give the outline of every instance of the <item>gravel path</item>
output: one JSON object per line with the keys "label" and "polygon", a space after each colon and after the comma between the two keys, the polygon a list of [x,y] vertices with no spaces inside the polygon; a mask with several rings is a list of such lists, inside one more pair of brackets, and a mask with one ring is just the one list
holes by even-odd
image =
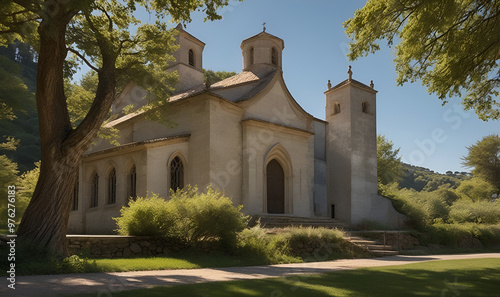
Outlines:
{"label": "gravel path", "polygon": [[163,286],[207,282],[252,279],[258,279],[288,276],[300,274],[314,274],[332,271],[349,270],[360,268],[399,265],[420,262],[440,260],[484,258],[500,258],[500,253],[486,253],[482,254],[440,255],[412,256],[397,256],[369,259],[353,259],[324,262],[245,267],[194,269],[146,271],[132,272],[98,273],[30,276],[17,276],[16,281],[16,290],[8,289],[6,277],[1,281],[0,296],[24,296],[28,297],[47,296],[65,296],[80,293],[94,293],[98,296],[111,296],[116,292],[140,288],[150,288],[154,286]]}

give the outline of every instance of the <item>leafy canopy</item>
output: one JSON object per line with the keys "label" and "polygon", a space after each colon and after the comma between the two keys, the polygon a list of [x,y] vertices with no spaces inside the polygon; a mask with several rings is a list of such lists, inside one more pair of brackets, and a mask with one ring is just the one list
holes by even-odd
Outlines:
{"label": "leafy canopy", "polygon": [[[75,73],[79,64],[85,64],[97,73],[112,64],[116,72],[116,87],[122,87],[131,80],[148,91],[150,104],[146,105],[143,109],[152,109],[165,103],[173,90],[172,86],[177,80],[177,74],[165,71],[168,64],[174,60],[170,54],[178,48],[175,38],[177,32],[173,29],[168,29],[167,22],[191,22],[191,11],[202,10],[206,15],[205,20],[213,20],[222,19],[216,9],[226,6],[230,0],[190,0],[184,1],[170,0],[112,1],[98,0],[72,1],[61,0],[43,1],[14,1],[0,0],[0,45],[6,45],[18,40],[31,44],[35,49],[39,47],[39,37],[37,29],[41,23],[47,26],[58,26],[54,16],[59,15],[61,10],[66,10],[65,16],[71,19],[66,27],[66,47],[68,52],[63,73],[69,78]],[[151,23],[143,23],[133,15],[141,5],[155,20]],[[86,104],[95,98],[89,94],[80,94]],[[161,118],[159,111],[157,116]]]}
{"label": "leafy canopy", "polygon": [[395,47],[395,67],[398,74],[398,85],[419,80],[426,86],[429,92],[436,94],[445,104],[449,97],[466,95],[461,101],[466,110],[473,109],[481,120],[500,119],[500,103],[498,99],[500,83],[500,69],[498,64],[500,45],[500,8],[497,1],[487,0],[466,0],[462,1],[452,0],[369,0],[362,9],[357,10],[352,18],[343,23],[348,37],[352,40],[348,57],[353,60],[374,52],[380,49],[379,41],[386,40],[389,47]]}
{"label": "leafy canopy", "polygon": [[379,183],[386,185],[392,182],[398,182],[403,174],[403,166],[401,161],[401,157],[397,157],[401,148],[394,149],[392,141],[390,141],[384,136],[379,134],[377,137],[377,174]]}
{"label": "leafy canopy", "polygon": [[500,137],[497,135],[489,135],[468,148],[469,154],[463,158],[463,164],[469,167],[473,167],[473,175],[483,179],[497,188],[497,191],[500,191]]}

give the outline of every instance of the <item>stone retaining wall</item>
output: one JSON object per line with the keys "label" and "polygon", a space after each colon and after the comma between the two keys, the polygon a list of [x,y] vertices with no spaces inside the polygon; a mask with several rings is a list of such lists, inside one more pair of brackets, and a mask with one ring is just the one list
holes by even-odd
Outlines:
{"label": "stone retaining wall", "polygon": [[81,253],[90,257],[103,258],[126,257],[153,256],[168,254],[172,254],[188,247],[176,238],[163,238],[140,236],[108,236],[92,235],[88,236],[68,235],[67,238],[69,254],[76,254]]}
{"label": "stone retaining wall", "polygon": [[406,232],[386,231],[388,232],[380,231],[362,231],[355,234],[371,239],[379,241],[380,243],[384,243],[384,234],[385,236],[385,244],[389,245],[398,250],[411,249],[417,246],[421,246],[419,240],[414,236]]}

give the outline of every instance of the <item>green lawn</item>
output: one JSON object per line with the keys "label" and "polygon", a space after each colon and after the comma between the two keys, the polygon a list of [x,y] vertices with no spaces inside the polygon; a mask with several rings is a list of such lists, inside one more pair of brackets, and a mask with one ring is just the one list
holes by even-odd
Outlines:
{"label": "green lawn", "polygon": [[[256,256],[248,256],[230,255],[214,253],[209,254],[185,251],[174,256],[153,257],[131,258],[103,259],[81,259],[79,264],[63,264],[52,259],[48,261],[38,261],[35,259],[16,264],[18,275],[31,275],[52,274],[86,272],[114,272],[131,271],[154,270],[183,269],[189,269],[217,267],[253,266],[270,264],[265,258]],[[7,275],[4,270],[0,275],[3,276]],[[295,262],[301,262],[297,258]]]}
{"label": "green lawn", "polygon": [[246,257],[216,254],[203,254],[187,253],[189,254],[180,255],[176,257],[161,257],[139,258],[113,259],[95,259],[99,271],[106,272],[132,271],[149,270],[184,269],[190,269],[214,267],[226,267],[243,266],[264,265],[268,264],[264,259],[256,257]]}
{"label": "green lawn", "polygon": [[[157,287],[150,289],[125,291],[121,293],[113,293],[113,297],[138,296],[188,296],[192,297],[201,296],[215,296],[220,297],[249,296],[296,297],[353,296],[359,297],[368,296],[398,297],[403,296],[444,296],[463,297],[468,296],[483,297],[500,296],[500,259],[472,259],[463,260],[438,261],[397,266],[361,269],[349,271],[340,271],[317,275],[257,280],[224,282],[174,286],[170,287]],[[77,295],[80,296],[96,296],[95,295]]]}

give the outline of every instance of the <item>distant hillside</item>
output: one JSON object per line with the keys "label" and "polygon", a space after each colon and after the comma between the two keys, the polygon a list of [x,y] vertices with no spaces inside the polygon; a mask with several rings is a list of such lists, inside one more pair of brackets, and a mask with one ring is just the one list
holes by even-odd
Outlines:
{"label": "distant hillside", "polygon": [[399,183],[400,188],[411,188],[420,191],[433,191],[437,189],[441,186],[452,188],[457,188],[461,181],[468,179],[472,176],[467,172],[455,172],[449,171],[445,174],[438,173],[425,168],[403,163],[404,167],[404,172],[402,178]]}

